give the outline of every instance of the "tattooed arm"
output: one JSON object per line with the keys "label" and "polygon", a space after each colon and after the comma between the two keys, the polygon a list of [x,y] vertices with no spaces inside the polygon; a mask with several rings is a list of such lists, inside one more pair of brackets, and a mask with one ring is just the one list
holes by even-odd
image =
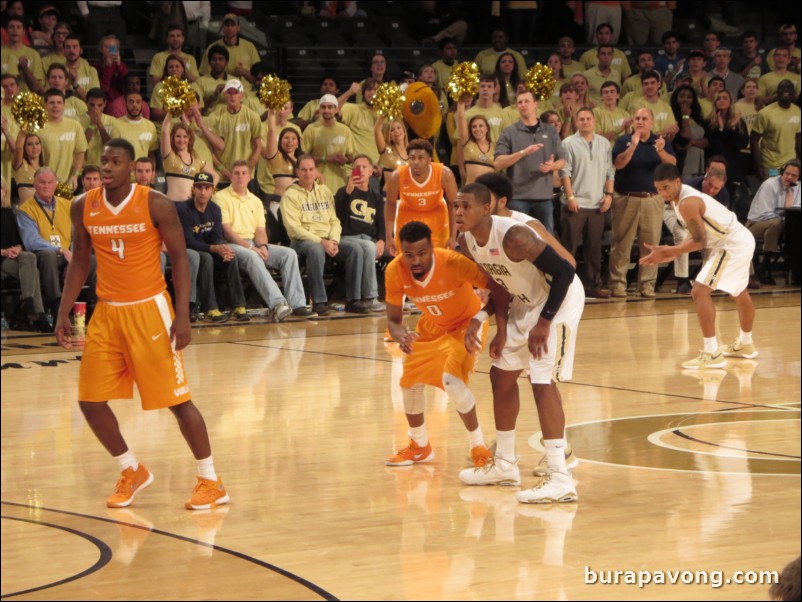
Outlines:
{"label": "tattooed arm", "polygon": [[643,265],[656,265],[673,259],[683,254],[704,249],[707,243],[707,238],[703,220],[705,208],[704,203],[700,197],[687,197],[683,202],[680,208],[680,212],[690,234],[683,242],[676,246],[664,245],[652,245],[644,243],[647,248],[651,250],[650,254],[640,259],[639,263]]}

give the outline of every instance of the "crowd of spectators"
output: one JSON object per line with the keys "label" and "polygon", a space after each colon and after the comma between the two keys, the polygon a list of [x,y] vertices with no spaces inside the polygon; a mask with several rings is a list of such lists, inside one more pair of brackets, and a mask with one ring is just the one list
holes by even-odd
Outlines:
{"label": "crowd of spectators", "polygon": [[[59,276],[70,259],[69,233],[57,230],[69,207],[49,189],[61,182],[77,193],[100,183],[103,144],[114,137],[132,142],[144,174],[135,181],[161,189],[193,219],[206,214],[209,201],[222,209],[205,229],[216,237],[187,241],[208,255],[198,276],[203,293],[193,297],[193,314],[222,320],[208,277],[235,257],[239,271],[248,275],[273,319],[328,313],[326,265],[344,273],[345,310],[357,313],[382,312],[375,270],[385,248],[383,178],[406,161],[406,143],[419,135],[403,119],[385,120],[371,104],[379,84],[386,81],[421,82],[433,90],[442,127],[431,139],[442,160],[465,184],[493,171],[505,171],[514,184],[509,206],[537,218],[575,252],[584,240],[586,289],[594,297],[625,296],[632,241],[659,242],[664,208],[656,197],[650,171],[659,162],[676,162],[684,179],[719,183],[765,247],[755,284],[771,282],[770,265],[781,249],[783,210],[800,204],[796,182],[800,152],[800,55],[795,24],[781,25],[775,48],[762,48],[756,32],[741,30],[730,15],[699,13],[701,21],[711,26],[699,49],[683,48],[683,36],[671,28],[677,2],[624,2],[475,3],[488,11],[482,16],[459,2],[401,2],[407,30],[422,48],[439,48],[440,59],[399,72],[385,51],[374,52],[361,80],[339,82],[336,69],[320,78],[320,97],[299,108],[290,101],[279,111],[267,111],[257,97],[261,78],[274,70],[244,33],[266,17],[255,3],[233,2],[213,35],[210,2],[158,2],[150,18],[156,51],[144,72],[125,43],[147,23],[130,2],[2,3],[2,165],[13,212],[3,212],[3,263],[20,255],[15,249],[37,256],[41,302],[24,286],[23,302],[37,327],[42,327],[41,312],[59,303]],[[340,24],[372,18],[369,2],[277,2],[269,6],[307,20]],[[481,71],[478,95],[455,102],[444,93],[452,70],[468,39],[491,44],[472,57]],[[14,96],[27,89],[42,95],[49,120],[36,134],[21,131],[11,112]],[[537,100],[527,90],[523,77],[536,58],[522,49],[553,44],[540,58],[553,70],[555,84],[551,94]],[[198,101],[178,116],[166,111],[159,91],[168,75],[186,80]],[[597,254],[605,224],[613,229],[608,292]],[[750,176],[756,183],[778,181],[761,189],[761,213],[748,208]],[[641,272],[635,293],[654,297],[655,276]],[[241,294],[235,290],[228,298],[233,317],[243,316]],[[209,181],[216,187],[211,199],[205,199]],[[635,52],[621,46],[622,41],[642,47]],[[688,275],[680,268],[679,293]],[[684,234],[667,222],[675,238]],[[309,290],[300,283],[303,266]],[[12,215],[18,228],[5,227]]]}

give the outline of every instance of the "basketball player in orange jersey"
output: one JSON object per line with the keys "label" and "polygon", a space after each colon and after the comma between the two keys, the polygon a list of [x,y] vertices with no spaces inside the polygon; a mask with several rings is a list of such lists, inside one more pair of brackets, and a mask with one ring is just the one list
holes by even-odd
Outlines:
{"label": "basketball player in orange jersey", "polygon": [[[487,319],[492,309],[482,310],[482,304],[472,288],[488,288],[487,278],[474,262],[454,251],[433,247],[431,228],[422,222],[410,221],[401,228],[399,234],[401,254],[388,265],[385,277],[388,326],[391,335],[405,354],[401,382],[404,408],[409,426],[410,445],[386,459],[387,466],[405,466],[433,460],[435,456],[428,437],[424,420],[424,384],[442,388],[453,402],[469,434],[472,459],[475,467],[482,467],[492,460],[492,454],[485,444],[476,413],[474,396],[466,385],[487,331]],[[406,295],[422,313],[414,332],[410,332],[403,324],[403,299]],[[467,327],[474,318],[484,322],[472,353],[466,350],[464,339]]]}
{"label": "basketball player in orange jersey", "polygon": [[399,166],[387,179],[386,188],[385,219],[387,238],[387,251],[393,256],[397,255],[400,248],[397,232],[407,223],[414,220],[424,223],[432,230],[432,244],[438,248],[456,249],[456,232],[452,204],[457,192],[457,185],[453,174],[449,168],[440,163],[433,163],[433,147],[428,141],[421,139],[414,139],[407,145],[408,165]]}
{"label": "basketball player in orange jersey", "polygon": [[[214,468],[209,440],[203,416],[192,402],[180,351],[190,343],[190,328],[188,311],[189,271],[183,232],[174,204],[164,194],[130,182],[135,157],[132,145],[124,139],[112,139],[105,145],[101,159],[102,186],[77,197],[70,208],[73,227],[73,258],[68,269],[56,326],[57,341],[68,350],[72,346],[69,314],[86,278],[92,247],[97,258],[99,303],[88,328],[79,377],[79,405],[94,434],[120,465],[122,472],[115,491],[107,500],[108,507],[125,507],[131,504],[136,494],[153,482],[153,475],[129,450],[108,400],[114,398],[132,398],[134,381],[139,389],[143,410],[170,408],[198,464],[198,481],[186,508],[195,510],[212,508],[230,500]],[[160,267],[160,250],[164,241],[172,262],[178,312],[174,315]]]}

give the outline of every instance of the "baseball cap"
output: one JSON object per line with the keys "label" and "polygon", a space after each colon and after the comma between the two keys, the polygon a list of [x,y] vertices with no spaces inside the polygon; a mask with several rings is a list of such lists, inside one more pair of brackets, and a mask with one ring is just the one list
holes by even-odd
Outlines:
{"label": "baseball cap", "polygon": [[725,54],[728,56],[732,55],[731,54],[731,50],[728,48],[724,47],[720,47],[715,50],[714,55],[714,56],[718,54]]}
{"label": "baseball cap", "polygon": [[706,55],[705,54],[702,50],[696,49],[694,50],[693,50],[688,54],[688,58],[692,58],[696,56],[706,59]]}
{"label": "baseball cap", "polygon": [[221,23],[225,23],[227,21],[232,21],[237,24],[239,24],[239,16],[233,13],[227,13],[223,18]]}
{"label": "baseball cap", "polygon": [[224,93],[232,89],[238,92],[244,92],[244,89],[242,83],[239,79],[229,79],[224,86],[222,92]]}
{"label": "baseball cap", "polygon": [[213,176],[207,172],[201,171],[194,176],[193,185],[200,184],[205,184],[214,185]]}
{"label": "baseball cap", "polygon": [[57,17],[60,17],[60,12],[55,6],[51,5],[46,5],[39,10],[38,16],[41,17],[48,13],[55,13]]}
{"label": "baseball cap", "polygon": [[334,95],[330,94],[326,94],[321,97],[320,101],[320,105],[327,104],[332,104],[336,106],[338,106],[338,102],[336,97]]}

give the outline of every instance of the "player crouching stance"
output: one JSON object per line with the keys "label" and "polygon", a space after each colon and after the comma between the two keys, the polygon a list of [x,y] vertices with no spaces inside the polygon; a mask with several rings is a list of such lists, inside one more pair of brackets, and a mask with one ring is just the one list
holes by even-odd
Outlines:
{"label": "player crouching stance", "polygon": [[[755,247],[755,241],[751,232],[738,222],[736,215],[711,197],[681,182],[677,167],[664,163],[655,169],[654,178],[657,191],[674,209],[680,222],[691,235],[677,246],[647,246],[652,252],[640,260],[641,264],[656,265],[688,252],[708,249],[710,253],[693,284],[692,294],[704,340],[704,347],[698,357],[682,364],[683,368],[693,370],[724,368],[727,364],[726,357],[751,359],[758,355],[752,337],[755,309],[748,290],[749,270]],[[740,334],[734,343],[719,348],[715,322],[716,312],[712,294],[716,290],[723,290],[735,299],[740,325]]]}
{"label": "player crouching stance", "polygon": [[[476,412],[474,397],[467,384],[486,333],[489,308],[485,312],[473,288],[487,288],[487,279],[475,263],[453,251],[433,247],[431,229],[422,222],[412,221],[405,224],[399,232],[401,253],[388,265],[385,276],[388,331],[404,353],[403,373],[400,381],[410,440],[409,446],[386,459],[387,466],[405,466],[434,460],[435,454],[429,441],[424,418],[424,385],[428,384],[443,389],[453,402],[469,434],[471,458],[475,467],[482,467],[493,457],[486,445]],[[422,314],[413,333],[402,324],[404,296],[411,300]],[[483,324],[475,329],[472,353],[465,348],[464,339],[468,325],[477,315]]]}

